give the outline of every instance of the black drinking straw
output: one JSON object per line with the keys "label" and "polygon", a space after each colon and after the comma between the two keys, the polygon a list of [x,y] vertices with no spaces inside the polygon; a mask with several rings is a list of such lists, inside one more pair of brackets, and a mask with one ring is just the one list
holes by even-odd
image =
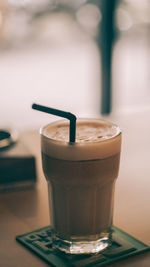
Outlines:
{"label": "black drinking straw", "polygon": [[34,103],[32,106],[33,109],[44,112],[50,114],[62,117],[68,119],[70,121],[69,136],[69,141],[74,143],[75,142],[76,134],[76,116],[73,114],[72,113],[60,110],[48,107],[37,104]]}

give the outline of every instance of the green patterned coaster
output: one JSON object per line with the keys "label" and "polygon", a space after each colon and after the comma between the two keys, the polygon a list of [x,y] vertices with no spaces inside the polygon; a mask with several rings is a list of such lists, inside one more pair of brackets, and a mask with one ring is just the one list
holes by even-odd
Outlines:
{"label": "green patterned coaster", "polygon": [[52,249],[52,245],[51,230],[50,225],[25,234],[17,236],[16,240],[21,243],[44,260],[52,265],[56,267],[69,267],[98,266],[104,266],[120,260],[140,253],[150,250],[150,247],[139,241],[123,231],[114,226],[113,227],[113,241],[111,246],[102,252],[98,254],[92,255],[67,255]]}

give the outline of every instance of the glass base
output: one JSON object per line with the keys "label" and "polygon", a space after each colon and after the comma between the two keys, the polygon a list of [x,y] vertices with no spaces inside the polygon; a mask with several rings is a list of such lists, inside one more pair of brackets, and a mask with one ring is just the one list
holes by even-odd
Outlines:
{"label": "glass base", "polygon": [[94,254],[99,252],[107,248],[111,243],[109,238],[107,237],[103,237],[97,240],[93,241],[69,241],[55,237],[54,241],[53,242],[53,246],[54,248],[59,250],[68,254]]}

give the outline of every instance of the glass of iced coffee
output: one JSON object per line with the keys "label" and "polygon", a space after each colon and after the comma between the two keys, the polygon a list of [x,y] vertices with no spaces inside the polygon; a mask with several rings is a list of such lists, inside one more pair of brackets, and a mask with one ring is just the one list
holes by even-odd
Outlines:
{"label": "glass of iced coffee", "polygon": [[103,250],[111,244],[111,229],[113,216],[114,196],[115,184],[118,174],[120,157],[121,141],[121,133],[120,128],[116,125],[106,121],[95,119],[78,119],[76,125],[76,141],[73,143],[69,142],[69,122],[65,120],[61,120],[47,125],[41,129],[41,140],[42,160],[43,170],[48,183],[50,214],[54,247],[67,253],[75,254],[96,253]]}

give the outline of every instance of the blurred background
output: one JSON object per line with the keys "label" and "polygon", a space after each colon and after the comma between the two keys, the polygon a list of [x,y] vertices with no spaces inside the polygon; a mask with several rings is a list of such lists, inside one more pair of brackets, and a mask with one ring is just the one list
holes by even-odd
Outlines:
{"label": "blurred background", "polygon": [[137,113],[147,113],[150,109],[150,0],[95,0],[91,1],[79,0],[0,0],[0,91],[1,95],[0,100],[0,127],[12,127],[20,130],[35,128],[39,127],[52,120],[57,119],[45,114],[35,112],[30,108],[33,102],[69,111],[81,117],[87,116],[91,117],[100,116],[132,114]]}

